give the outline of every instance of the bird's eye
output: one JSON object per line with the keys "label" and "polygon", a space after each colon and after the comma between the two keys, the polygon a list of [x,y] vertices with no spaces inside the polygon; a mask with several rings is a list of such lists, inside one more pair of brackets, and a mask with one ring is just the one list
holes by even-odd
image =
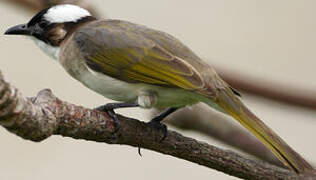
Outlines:
{"label": "bird's eye", "polygon": [[48,24],[47,21],[40,21],[38,25],[39,25],[39,27],[43,28],[47,27]]}

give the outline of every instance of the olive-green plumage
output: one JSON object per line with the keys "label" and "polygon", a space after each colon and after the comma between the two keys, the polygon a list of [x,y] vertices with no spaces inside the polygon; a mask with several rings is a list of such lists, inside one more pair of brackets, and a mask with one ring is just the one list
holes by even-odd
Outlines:
{"label": "olive-green plumage", "polygon": [[204,62],[187,47],[169,34],[125,21],[115,20],[98,20],[90,15],[88,11],[73,5],[60,5],[43,10],[33,17],[29,23],[16,26],[7,30],[5,34],[26,35],[33,37],[38,46],[49,55],[57,60],[71,76],[79,81],[92,90],[108,98],[128,104],[136,104],[144,108],[170,108],[169,114],[177,108],[202,102],[222,112],[229,114],[258,138],[263,143],[289,168],[298,173],[313,171],[313,167],[289,146],[256,116],[240,101],[239,94],[220,78],[212,67]]}
{"label": "olive-green plumage", "polygon": [[87,65],[94,70],[116,78],[126,82],[135,83],[145,83],[168,87],[175,87],[197,91],[207,89],[209,85],[205,83],[204,74],[208,77],[216,75],[215,71],[209,66],[198,58],[190,49],[171,36],[163,32],[150,29],[124,21],[112,20],[94,22],[94,28],[81,28],[74,36],[74,40],[80,44],[80,51],[87,52],[85,57]]}
{"label": "olive-green plumage", "polygon": [[[131,88],[130,91],[140,91],[144,90],[154,93],[158,100],[170,98],[167,103],[153,104],[153,107],[172,107],[183,106],[189,104],[194,104],[201,101],[221,111],[231,115],[256,136],[288,167],[297,172],[311,171],[312,167],[298,154],[293,150],[279,137],[258,118],[246,108],[246,107],[239,99],[229,85],[222,80],[216,73],[213,68],[204,62],[187,47],[178,40],[170,35],[162,32],[124,21],[114,20],[101,20],[90,23],[86,26],[82,27],[75,32],[66,43],[72,44],[77,48],[83,63],[91,70],[99,74],[103,74],[117,80],[130,84],[141,88]],[[95,91],[99,91],[92,82],[90,85],[85,78],[76,78]],[[73,57],[67,56],[69,61],[73,61]],[[128,101],[131,99],[118,99],[124,101]],[[167,92],[172,95],[166,96]],[[68,52],[65,48],[64,54]],[[184,103],[177,103],[182,100]],[[106,97],[108,93],[103,93]]]}

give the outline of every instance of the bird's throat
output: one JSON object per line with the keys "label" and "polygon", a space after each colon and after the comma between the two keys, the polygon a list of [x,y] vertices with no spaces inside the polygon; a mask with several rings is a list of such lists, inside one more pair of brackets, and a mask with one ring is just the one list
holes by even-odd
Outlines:
{"label": "bird's throat", "polygon": [[59,57],[60,47],[55,47],[46,43],[42,41],[32,37],[33,38],[31,38],[40,49],[46,54],[50,57],[54,59],[54,60],[58,60]]}

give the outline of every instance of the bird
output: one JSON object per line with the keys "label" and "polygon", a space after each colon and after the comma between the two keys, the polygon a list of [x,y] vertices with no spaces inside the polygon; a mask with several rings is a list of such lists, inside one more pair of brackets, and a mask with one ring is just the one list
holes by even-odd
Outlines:
{"label": "bird", "polygon": [[153,108],[168,109],[152,119],[149,124],[164,131],[164,138],[166,135],[166,126],[160,121],[178,109],[201,102],[219,111],[231,116],[260,140],[286,167],[297,173],[303,173],[313,171],[313,167],[301,156],[295,151],[271,129],[260,120],[255,114],[251,112],[241,100],[240,94],[220,77],[211,65],[205,62],[188,47],[179,40],[170,34],[141,25],[122,20],[110,19],[99,19],[91,15],[89,11],[76,5],[64,4],[49,7],[40,11],[27,23],[14,26],[5,31],[5,35],[22,35],[30,37],[40,49],[61,65],[68,74],[88,88],[105,97],[117,102],[99,106],[98,110],[108,111],[118,126],[118,120],[114,109],[132,107],[139,107],[147,109]]}

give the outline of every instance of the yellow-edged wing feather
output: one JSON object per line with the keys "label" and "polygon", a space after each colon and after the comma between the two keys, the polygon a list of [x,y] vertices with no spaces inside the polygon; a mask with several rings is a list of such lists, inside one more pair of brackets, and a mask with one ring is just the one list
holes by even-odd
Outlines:
{"label": "yellow-edged wing feather", "polygon": [[87,65],[93,70],[124,81],[134,83],[145,83],[159,86],[176,87],[195,91],[209,98],[212,103],[214,102],[233,117],[257,137],[289,168],[299,173],[307,172],[313,170],[312,166],[290,147],[258,118],[245,107],[242,103],[235,95],[232,89],[213,72],[212,68],[203,63],[186,47],[176,39],[167,34],[130,23],[119,21],[100,21],[93,27],[85,28],[76,33],[75,38],[79,47],[85,58]]}
{"label": "yellow-edged wing feather", "polygon": [[179,57],[168,51],[156,42],[143,36],[131,31],[125,31],[117,27],[100,26],[102,27],[95,27],[93,35],[99,36],[104,41],[95,41],[96,38],[91,36],[91,32],[87,33],[81,33],[79,38],[84,36],[86,40],[90,41],[90,47],[86,49],[82,47],[83,51],[87,50],[91,51],[85,57],[88,67],[95,71],[100,72],[123,81],[133,83],[144,83],[168,87],[177,87],[189,90],[194,90],[201,89],[205,86],[203,79],[194,67]]}

